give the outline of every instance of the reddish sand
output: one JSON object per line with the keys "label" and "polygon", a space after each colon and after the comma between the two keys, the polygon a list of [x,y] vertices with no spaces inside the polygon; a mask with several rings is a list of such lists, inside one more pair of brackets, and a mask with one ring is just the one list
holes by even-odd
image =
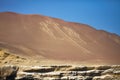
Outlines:
{"label": "reddish sand", "polygon": [[27,57],[31,57],[34,59],[47,59],[58,60],[62,61],[63,59],[64,61],[66,60],[74,62],[100,63],[117,64],[120,64],[120,36],[101,30],[97,30],[87,25],[83,24],[76,23],[72,22],[68,22],[58,19],[40,15],[27,15],[19,14],[11,12],[2,12],[4,13],[0,13],[0,48],[3,48],[8,49],[8,50],[21,56]]}

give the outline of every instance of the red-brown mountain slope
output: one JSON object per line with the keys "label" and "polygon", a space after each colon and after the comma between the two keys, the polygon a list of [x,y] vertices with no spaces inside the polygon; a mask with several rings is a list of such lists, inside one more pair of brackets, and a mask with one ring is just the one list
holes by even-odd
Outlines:
{"label": "red-brown mountain slope", "polygon": [[68,22],[58,19],[40,15],[26,15],[9,12],[2,12],[4,13],[0,13],[0,48],[4,48],[8,49],[12,52],[17,53],[20,55],[22,55],[28,57],[32,57],[37,59],[42,58],[62,60],[80,61],[80,62],[84,61],[88,62],[88,63],[92,61],[96,62],[100,62],[116,64],[120,64],[120,37],[114,34],[101,30],[97,30],[87,25],[78,23]]}

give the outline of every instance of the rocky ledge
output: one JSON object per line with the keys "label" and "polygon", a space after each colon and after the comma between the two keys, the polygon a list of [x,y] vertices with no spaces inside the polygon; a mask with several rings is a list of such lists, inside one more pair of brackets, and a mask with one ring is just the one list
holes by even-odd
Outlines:
{"label": "rocky ledge", "polygon": [[100,66],[77,66],[65,65],[61,65],[53,66],[55,65],[49,66],[23,66],[5,65],[0,67],[0,80],[120,80],[120,65],[116,65],[108,66],[104,65]]}

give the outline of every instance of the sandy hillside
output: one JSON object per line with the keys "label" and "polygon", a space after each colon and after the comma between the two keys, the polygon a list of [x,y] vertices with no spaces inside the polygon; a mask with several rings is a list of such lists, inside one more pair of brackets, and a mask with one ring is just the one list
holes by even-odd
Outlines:
{"label": "sandy hillside", "polygon": [[[4,13],[0,13],[0,48],[4,48],[9,50],[12,53],[23,57],[35,59],[40,60],[50,60],[57,61],[55,60],[64,61],[74,62],[93,63],[99,63],[116,64],[120,64],[120,57],[119,59],[120,53],[120,38],[118,35],[114,34],[101,30],[97,30],[93,28],[90,26],[84,24],[71,22],[67,22],[59,19],[49,17],[40,15],[29,15],[19,14],[11,12],[2,12]],[[5,62],[7,59],[6,57]]]}

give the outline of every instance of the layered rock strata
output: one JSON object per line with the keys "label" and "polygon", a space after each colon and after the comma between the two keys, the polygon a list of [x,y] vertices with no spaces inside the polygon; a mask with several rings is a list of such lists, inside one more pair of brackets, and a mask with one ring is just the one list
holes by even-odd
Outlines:
{"label": "layered rock strata", "polygon": [[120,80],[120,65],[114,65],[108,66],[104,65],[100,66],[77,66],[67,65],[63,65],[55,66],[57,65],[47,66],[18,66],[20,67],[16,66],[12,66],[4,65],[6,66],[1,66],[0,69],[0,80]]}

